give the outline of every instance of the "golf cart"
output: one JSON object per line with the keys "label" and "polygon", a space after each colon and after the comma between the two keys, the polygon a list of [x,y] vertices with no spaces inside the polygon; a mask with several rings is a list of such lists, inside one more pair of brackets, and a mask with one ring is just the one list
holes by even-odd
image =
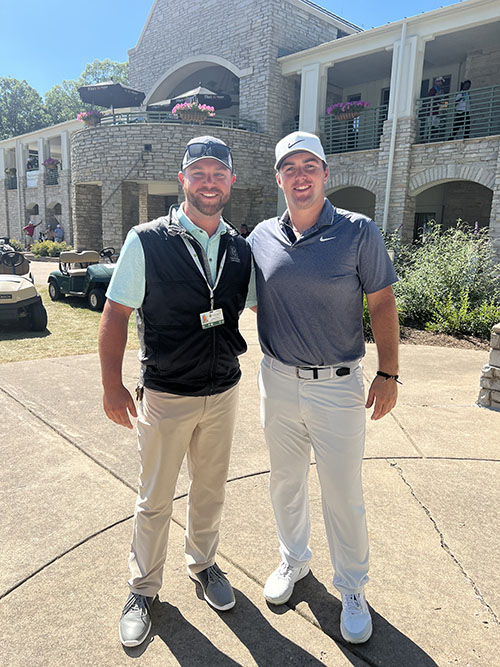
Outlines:
{"label": "golf cart", "polygon": [[[99,252],[95,251],[69,251],[61,252],[59,259],[59,269],[50,273],[48,280],[48,289],[51,300],[56,301],[67,295],[86,298],[91,310],[102,310],[106,299],[105,294],[113,273],[116,254],[114,248],[106,247]],[[100,258],[107,260],[109,263],[99,264]]]}
{"label": "golf cart", "polygon": [[20,253],[13,250],[4,240],[0,238],[0,325],[26,320],[33,331],[45,331],[47,324],[47,312],[37,291],[32,277],[29,271],[29,261]]}

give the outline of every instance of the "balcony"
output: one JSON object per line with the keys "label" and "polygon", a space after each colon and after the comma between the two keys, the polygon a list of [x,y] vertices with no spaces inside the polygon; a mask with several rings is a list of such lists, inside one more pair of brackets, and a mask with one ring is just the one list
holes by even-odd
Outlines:
{"label": "balcony", "polygon": [[320,118],[320,131],[323,145],[326,154],[330,154],[375,149],[379,148],[384,122],[387,118],[387,104],[377,107],[365,109],[355,118],[347,120],[339,120],[335,115],[328,115]]}
{"label": "balcony", "polygon": [[417,117],[419,121],[416,143],[425,143],[458,139],[484,137],[500,134],[500,85],[467,90],[471,99],[466,106],[470,106],[469,116],[457,109],[458,97],[459,93],[455,92],[444,95],[420,98],[417,102]]}
{"label": "balcony", "polygon": [[[146,111],[142,112],[135,112],[115,113],[103,116],[101,119],[101,125],[119,125],[153,123],[170,124],[174,123],[176,124],[193,125],[192,121],[184,121],[177,116],[165,111]],[[245,130],[251,132],[258,133],[258,126],[257,122],[233,116],[216,116],[214,117],[208,117],[202,122],[193,124],[200,125]]]}
{"label": "balcony", "polygon": [[45,177],[45,181],[46,185],[58,185],[59,181],[59,172],[57,168],[49,168],[51,169],[46,169]]}
{"label": "balcony", "polygon": [[16,190],[18,186],[17,183],[17,176],[7,175],[5,181],[7,190]]}

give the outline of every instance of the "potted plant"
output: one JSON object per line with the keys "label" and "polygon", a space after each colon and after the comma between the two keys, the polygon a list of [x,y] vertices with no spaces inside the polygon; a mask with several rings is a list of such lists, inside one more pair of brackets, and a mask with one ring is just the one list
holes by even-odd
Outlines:
{"label": "potted plant", "polygon": [[333,115],[338,120],[351,120],[359,116],[364,110],[370,106],[370,103],[359,100],[358,101],[346,102],[341,102],[334,104],[327,109],[327,115]]}
{"label": "potted plant", "polygon": [[51,158],[52,157],[45,159],[42,163],[42,165],[46,167],[48,169],[57,169],[57,168],[60,163],[59,159]]}
{"label": "potted plant", "polygon": [[9,167],[4,170],[4,171],[6,175],[11,177],[15,177],[17,173],[17,169],[14,167]]}
{"label": "potted plant", "polygon": [[89,109],[91,110],[81,112],[77,117],[77,120],[81,121],[87,126],[96,126],[100,124],[101,118],[103,114],[99,111],[94,109]]}
{"label": "potted plant", "polygon": [[178,115],[183,120],[194,122],[203,122],[208,116],[215,117],[215,111],[214,107],[200,103],[196,101],[190,102],[183,102],[175,105],[172,110],[172,115]]}

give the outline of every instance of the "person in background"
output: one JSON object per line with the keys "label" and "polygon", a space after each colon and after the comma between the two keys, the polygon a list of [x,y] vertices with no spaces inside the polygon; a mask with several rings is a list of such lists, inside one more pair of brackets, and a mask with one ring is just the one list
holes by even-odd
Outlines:
{"label": "person in background", "polygon": [[247,238],[248,237],[250,232],[249,231],[248,227],[244,222],[240,227],[240,233],[243,238]]}
{"label": "person in background", "polygon": [[32,245],[36,242],[35,237],[35,229],[40,225],[42,221],[35,223],[33,220],[32,216],[30,216],[30,219],[27,225],[23,229],[26,238],[25,245],[27,249],[31,249]]}
{"label": "person in background", "polygon": [[471,104],[470,93],[468,92],[471,87],[471,80],[466,80],[461,83],[460,89],[455,98],[455,115],[453,127],[452,139],[455,139],[456,135],[463,129],[463,139],[470,138],[471,120],[470,114]]}
{"label": "person in background", "polygon": [[64,230],[60,224],[57,224],[55,230],[54,235],[55,233],[55,241],[59,243],[63,242],[65,234],[64,235]]}

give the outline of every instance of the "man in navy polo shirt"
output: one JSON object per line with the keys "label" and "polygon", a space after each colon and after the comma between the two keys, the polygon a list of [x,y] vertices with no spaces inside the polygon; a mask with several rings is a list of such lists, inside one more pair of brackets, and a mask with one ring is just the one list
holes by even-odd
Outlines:
{"label": "man in navy polo shirt", "polygon": [[[276,147],[276,179],[285,196],[287,209],[283,216],[261,222],[249,237],[256,267],[259,337],[264,356],[259,377],[262,417],[271,463],[270,490],[277,526],[282,564],[269,576],[264,589],[265,598],[272,604],[283,604],[291,597],[295,583],[309,573],[309,517],[307,480],[313,446],[321,489],[324,519],[334,573],[333,583],[342,595],[341,632],[346,642],[361,643],[370,639],[372,624],[363,589],[368,580],[368,541],[361,478],[365,436],[365,408],[373,407],[372,419],[380,419],[396,405],[398,372],[398,319],[391,285],[397,279],[378,228],[368,217],[333,207],[324,194],[329,172],[321,142],[315,135],[297,131],[281,140]],[[371,384],[365,403],[361,359],[365,353],[362,319],[365,293],[378,354],[379,371]]]}
{"label": "man in navy polo shirt", "polygon": [[[128,234],[107,292],[108,299],[101,320],[99,338],[105,413],[115,423],[132,429],[130,415],[137,417],[138,445],[142,464],[129,560],[129,595],[119,623],[120,640],[126,646],[135,646],[144,642],[151,628],[151,605],[161,586],[176,482],[183,459],[187,455],[189,482],[185,552],[189,576],[201,585],[206,602],[219,611],[231,609],[236,602],[231,585],[215,562],[238,396],[238,383],[241,375],[238,356],[246,351],[246,344],[238,329],[238,319],[245,306],[256,304],[248,292],[252,264],[250,248],[238,232],[221,217],[235,179],[230,148],[218,138],[205,136],[192,139],[186,147],[179,176],[186,200],[166,216],[134,227]],[[135,308],[140,342],[141,375],[137,390],[138,410],[122,381],[122,368],[129,318]]]}

